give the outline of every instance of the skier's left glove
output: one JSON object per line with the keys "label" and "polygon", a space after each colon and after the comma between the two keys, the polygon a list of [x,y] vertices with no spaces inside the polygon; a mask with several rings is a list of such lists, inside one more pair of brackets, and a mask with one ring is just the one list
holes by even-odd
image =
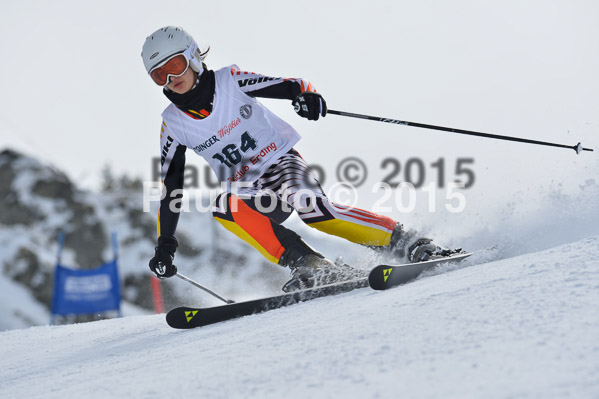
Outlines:
{"label": "skier's left glove", "polygon": [[293,102],[294,109],[296,113],[302,117],[306,118],[310,120],[318,120],[321,115],[324,117],[326,116],[327,110],[326,102],[323,97],[319,94],[315,92],[304,92],[297,96]]}
{"label": "skier's left glove", "polygon": [[177,274],[177,267],[173,264],[174,256],[178,243],[175,237],[169,236],[160,236],[158,239],[158,244],[155,248],[155,254],[149,263],[149,267],[153,274],[160,279],[172,277]]}

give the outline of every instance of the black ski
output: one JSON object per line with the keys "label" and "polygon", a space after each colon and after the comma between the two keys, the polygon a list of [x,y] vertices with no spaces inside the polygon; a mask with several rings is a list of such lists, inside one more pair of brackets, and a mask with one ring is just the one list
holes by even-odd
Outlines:
{"label": "black ski", "polygon": [[438,265],[453,262],[459,262],[472,255],[472,253],[457,253],[446,257],[438,259],[416,263],[393,266],[387,265],[381,265],[377,266],[371,270],[368,279],[369,286],[376,290],[385,290],[408,282],[418,277],[423,272],[431,269]]}
{"label": "black ski", "polygon": [[169,326],[180,329],[188,329],[203,326],[241,317],[259,313],[322,297],[338,294],[351,291],[355,289],[368,286],[368,278],[360,278],[362,279],[351,280],[293,292],[276,296],[212,307],[204,308],[180,307],[175,308],[169,311],[166,316],[166,320]]}
{"label": "black ski", "polygon": [[206,308],[178,307],[173,309],[167,313],[166,319],[169,326],[179,329],[187,329],[204,326],[241,317],[264,312],[318,298],[347,292],[370,285],[374,290],[382,290],[406,283],[414,279],[424,271],[441,264],[460,261],[472,255],[471,253],[458,253],[444,258],[418,263],[392,266],[388,265],[380,265],[371,270],[368,278],[356,279],[293,292],[276,296]]}

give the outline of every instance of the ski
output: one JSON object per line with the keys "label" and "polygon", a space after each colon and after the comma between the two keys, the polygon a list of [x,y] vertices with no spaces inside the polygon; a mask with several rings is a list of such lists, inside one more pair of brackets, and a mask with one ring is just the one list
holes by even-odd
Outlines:
{"label": "ski", "polygon": [[366,277],[357,279],[315,287],[310,289],[300,290],[280,295],[247,301],[206,308],[180,307],[175,308],[169,311],[166,316],[166,320],[168,325],[174,328],[181,329],[189,329],[208,325],[241,317],[264,312],[275,309],[318,298],[347,292],[368,286],[368,279]]}
{"label": "ski", "polygon": [[385,290],[408,282],[418,277],[421,273],[438,265],[453,262],[458,262],[472,255],[471,253],[458,253],[439,259],[411,264],[397,265],[380,265],[371,270],[368,277],[335,283],[279,295],[241,302],[205,308],[185,307],[178,307],[169,311],[166,316],[167,324],[173,328],[182,329],[189,329],[208,325],[241,317],[260,313],[319,298],[343,293],[369,286],[376,290]]}
{"label": "ski", "polygon": [[385,290],[408,282],[418,277],[424,271],[432,269],[438,265],[454,262],[459,262],[472,255],[472,253],[456,253],[442,258],[410,264],[406,264],[393,266],[389,265],[379,265],[371,270],[368,279],[368,283],[370,287],[376,290]]}

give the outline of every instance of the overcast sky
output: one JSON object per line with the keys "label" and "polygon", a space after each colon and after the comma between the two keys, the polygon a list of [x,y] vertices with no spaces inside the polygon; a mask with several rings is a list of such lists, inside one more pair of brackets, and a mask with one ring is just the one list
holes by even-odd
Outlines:
{"label": "overcast sky", "polygon": [[[143,1],[51,1],[3,0],[0,6],[0,76],[4,77],[0,99],[0,147],[13,147],[52,163],[87,188],[98,187],[101,168],[108,163],[117,172],[151,178],[151,158],[159,155],[160,114],[168,102],[146,74],[139,54],[146,36],[164,25],[181,25],[202,45],[212,46],[207,62],[212,69],[235,63],[244,69],[268,75],[307,78],[325,96],[330,108],[420,122],[537,139],[599,147],[599,128],[599,4],[595,1],[382,1]],[[369,186],[391,172],[380,165],[385,157],[395,157],[403,164],[413,156],[425,161],[428,182],[437,171],[428,165],[443,157],[447,175],[452,178],[457,158],[475,158],[476,185],[468,192],[473,201],[492,198],[504,201],[520,189],[555,184],[577,185],[598,175],[597,152],[576,156],[573,151],[498,142],[394,125],[330,116],[315,123],[297,117],[287,101],[264,101],[273,111],[292,124],[304,138],[297,147],[308,162],[322,165],[327,173],[326,186],[333,185],[336,164],[347,156],[361,157],[369,167]],[[188,163],[203,168],[204,162],[189,151]],[[363,208],[371,202],[370,189],[364,188]]]}

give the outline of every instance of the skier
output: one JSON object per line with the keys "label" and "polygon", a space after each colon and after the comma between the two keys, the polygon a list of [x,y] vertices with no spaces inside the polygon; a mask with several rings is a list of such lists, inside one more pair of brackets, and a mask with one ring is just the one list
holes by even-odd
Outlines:
{"label": "skier", "polygon": [[415,262],[446,255],[453,252],[412,231],[407,231],[395,220],[363,210],[334,204],[327,197],[304,160],[293,147],[301,139],[297,132],[258,101],[257,97],[290,100],[299,116],[313,121],[326,116],[327,109],[325,99],[304,79],[274,78],[240,70],[236,65],[210,71],[203,62],[209,49],[203,52],[192,37],[180,27],[167,26],[149,35],[143,46],[142,57],[147,72],[171,103],[162,113],[161,152],[163,194],[158,217],[158,238],[154,256],[149,263],[150,270],[159,278],[171,277],[178,272],[173,260],[178,245],[175,234],[179,216],[180,204],[181,190],[183,186],[186,148],[191,149],[208,162],[221,182],[250,182],[233,193],[230,189],[217,197],[213,209],[213,217],[227,229],[258,250],[267,260],[291,270],[291,278],[282,288],[286,292],[355,277],[360,273],[349,266],[335,264],[305,243],[299,235],[280,224],[295,210],[306,225],[327,233]]}

